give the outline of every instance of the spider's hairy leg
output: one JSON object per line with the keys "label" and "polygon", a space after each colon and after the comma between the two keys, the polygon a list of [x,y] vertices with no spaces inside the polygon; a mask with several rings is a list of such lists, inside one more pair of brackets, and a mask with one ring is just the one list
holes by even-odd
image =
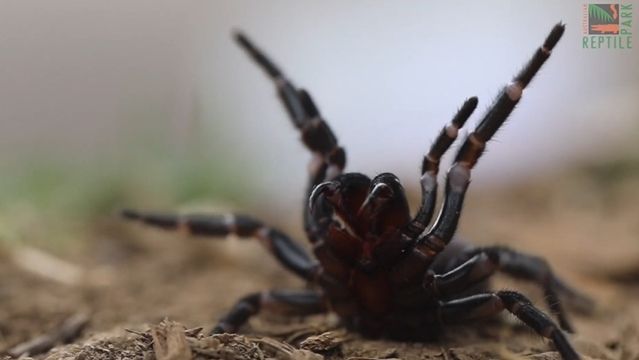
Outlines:
{"label": "spider's hairy leg", "polygon": [[[269,76],[275,83],[279,96],[288,112],[295,127],[300,130],[303,142],[310,151],[317,157],[315,167],[311,173],[311,177],[316,185],[323,181],[332,179],[343,171],[346,159],[344,149],[339,146],[336,137],[328,125],[322,118],[317,107],[308,92],[304,89],[296,88],[277,66],[242,33],[236,33],[235,37],[238,43],[256,62]],[[329,167],[322,172],[322,165]]]}
{"label": "spider's hairy leg", "polygon": [[564,283],[560,278],[555,275],[550,266],[544,259],[515,251],[509,248],[501,246],[491,246],[473,249],[464,256],[476,256],[479,254],[486,254],[494,264],[494,268],[516,278],[528,280],[533,282],[540,286],[543,290],[547,304],[553,313],[557,316],[561,328],[573,333],[574,329],[569,322],[566,312],[563,307],[563,299],[569,300],[583,310],[588,311],[594,306],[593,300]]}
{"label": "spider's hairy leg", "polygon": [[[555,25],[545,40],[542,46],[538,48],[533,56],[518,74],[513,78],[512,82],[504,87],[480,123],[471,135],[481,148],[472,150],[460,151],[457,156],[456,162],[467,161],[472,169],[484,149],[484,144],[490,140],[505,121],[521,98],[523,91],[529,84],[532,79],[551,54],[552,50],[562,36],[565,30],[565,26],[560,23]],[[467,142],[464,147],[472,145]],[[481,153],[475,154],[476,150]]]}
{"label": "spider's hairy leg", "polygon": [[249,216],[228,214],[224,215],[207,215],[193,214],[183,215],[156,213],[148,213],[131,210],[122,210],[122,216],[127,219],[138,221],[151,226],[169,230],[179,230],[191,235],[217,237],[223,237],[232,233],[241,238],[255,238],[285,267],[302,278],[311,281],[316,279],[319,268],[315,262],[302,247],[281,231],[268,227],[261,222]]}
{"label": "spider's hairy leg", "polygon": [[435,296],[441,298],[449,298],[454,295],[458,294],[485,280],[493,274],[497,268],[497,264],[484,253],[480,253],[472,257],[465,262],[451,270],[443,274],[436,274],[430,271],[427,274],[423,283],[424,288]]}
{"label": "spider's hairy leg", "polygon": [[262,292],[253,293],[243,297],[238,301],[228,313],[221,318],[215,327],[211,330],[210,334],[229,333],[236,332],[241,326],[247,322],[250,317],[265,309],[276,310],[290,312],[300,315],[318,314],[327,311],[321,294],[312,290],[270,290]]}
{"label": "spider's hairy leg", "polygon": [[542,45],[535,53],[529,62],[514,78],[512,83],[504,87],[473,132],[468,135],[456,156],[454,163],[448,172],[446,186],[444,202],[438,218],[428,233],[418,239],[417,250],[421,252],[429,263],[441,252],[450,241],[455,233],[460,216],[466,191],[470,182],[470,174],[485,149],[486,144],[501,126],[519,101],[523,90],[549,56],[552,49],[560,39],[564,31],[564,24],[557,24],[552,30]]}
{"label": "spider's hairy leg", "polygon": [[564,360],[576,360],[581,358],[561,330],[550,318],[537,308],[524,295],[511,291],[500,291],[496,293],[484,293],[440,303],[439,316],[443,325],[452,324],[462,324],[477,319],[492,317],[505,310],[513,314],[526,325],[545,338],[552,340],[557,350]]}
{"label": "spider's hairy leg", "polygon": [[[296,87],[273,62],[242,33],[236,33],[235,38],[238,43],[268,75],[273,81],[277,89],[279,96],[287,111],[294,126],[300,131],[302,141],[314,156],[309,166],[309,183],[307,187],[304,219],[306,231],[312,243],[320,236],[318,234],[326,229],[321,225],[322,221],[318,219],[319,215],[313,216],[308,209],[308,200],[314,187],[325,181],[333,179],[344,171],[346,160],[345,150],[339,145],[336,137],[321,115],[310,95],[307,91]],[[324,217],[329,216],[322,213]]]}
{"label": "spider's hairy leg", "polygon": [[467,99],[449,124],[443,127],[438,136],[430,148],[428,154],[424,156],[421,169],[421,177],[420,182],[422,194],[421,205],[413,220],[403,229],[403,235],[412,240],[416,239],[425,229],[432,217],[436,201],[437,193],[437,175],[439,171],[439,166],[441,158],[453,143],[457,137],[459,131],[476,108],[478,101],[476,97],[472,97]]}

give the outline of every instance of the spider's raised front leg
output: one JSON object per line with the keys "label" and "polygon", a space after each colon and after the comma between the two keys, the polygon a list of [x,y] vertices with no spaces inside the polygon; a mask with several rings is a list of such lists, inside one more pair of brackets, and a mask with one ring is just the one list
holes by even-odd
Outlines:
{"label": "spider's raised front leg", "polygon": [[123,210],[122,214],[124,218],[138,221],[151,226],[169,230],[180,230],[193,235],[203,236],[222,237],[230,234],[234,234],[241,238],[257,238],[271,254],[285,267],[307,281],[317,280],[318,266],[302,247],[281,231],[268,227],[261,222],[248,216],[227,214],[228,215],[199,215],[195,214],[185,215],[140,212],[132,210]]}
{"label": "spider's raised front leg", "polygon": [[215,334],[229,332],[236,332],[251,316],[255,315],[260,311],[266,309],[284,311],[294,313],[298,315],[308,315],[321,313],[327,311],[322,297],[320,293],[310,290],[270,290],[262,292],[250,294],[241,298],[226,315],[223,316],[212,330],[210,334]]}
{"label": "spider's raised front leg", "polygon": [[459,131],[476,108],[478,101],[476,97],[471,97],[465,101],[450,123],[443,128],[433,144],[432,144],[428,154],[424,156],[421,169],[421,177],[420,182],[422,194],[421,204],[419,209],[412,221],[403,229],[403,235],[412,241],[416,239],[425,229],[432,217],[437,197],[437,178],[441,158],[456,139]]}
{"label": "spider's raised front leg", "polygon": [[[413,249],[407,253],[403,260],[394,267],[392,274],[393,280],[398,283],[409,284],[425,272],[453,238],[461,213],[466,191],[470,182],[471,171],[484,151],[486,144],[503,124],[520,99],[524,89],[550,55],[551,51],[564,33],[564,25],[560,23],[556,25],[525,67],[516,75],[511,83],[504,87],[473,132],[467,136],[454,161],[447,175],[444,201],[437,220],[426,234],[419,236]],[[435,199],[433,193],[431,201],[428,195],[423,203],[427,204]]]}
{"label": "spider's raised front leg", "polygon": [[505,309],[514,315],[526,325],[545,338],[552,340],[553,344],[564,360],[576,360],[581,358],[561,330],[550,318],[537,308],[524,295],[510,291],[500,291],[496,293],[483,293],[441,303],[439,310],[439,317],[443,325],[452,324],[462,324],[473,320],[491,317],[496,315]]}
{"label": "spider's raised front leg", "polygon": [[487,143],[494,135],[520,100],[523,90],[528,84],[550,55],[551,51],[561,37],[565,29],[563,24],[557,24],[526,66],[517,74],[509,85],[505,86],[473,132],[467,136],[455,159],[454,163],[450,169],[447,176],[444,202],[438,218],[429,232],[425,235],[419,238],[416,248],[425,258],[425,263],[430,264],[452,239],[458,224],[466,191],[470,182],[471,171],[484,151]]}
{"label": "spider's raised front leg", "polygon": [[295,86],[274,63],[243,34],[237,33],[235,37],[238,43],[268,75],[275,83],[279,96],[287,111],[293,124],[301,132],[301,140],[312,153],[313,157],[309,166],[309,181],[306,192],[304,215],[304,224],[309,240],[313,243],[323,236],[330,222],[331,209],[325,209],[311,213],[308,204],[313,188],[324,181],[331,180],[343,172],[346,160],[345,150],[338,144],[336,137],[328,125],[323,119],[308,92]]}

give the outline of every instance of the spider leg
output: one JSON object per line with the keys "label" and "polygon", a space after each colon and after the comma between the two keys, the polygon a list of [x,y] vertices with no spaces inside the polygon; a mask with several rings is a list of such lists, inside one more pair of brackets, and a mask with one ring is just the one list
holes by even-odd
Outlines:
{"label": "spider leg", "polygon": [[256,219],[242,215],[200,215],[196,214],[184,215],[139,212],[131,210],[124,210],[121,215],[126,219],[139,221],[145,224],[167,230],[181,230],[191,235],[202,236],[222,237],[230,234],[234,234],[241,238],[257,238],[271,254],[286,268],[306,280],[312,281],[317,279],[319,267],[303,248],[282,232],[268,227]]}
{"label": "spider leg", "polygon": [[529,62],[514,78],[512,83],[504,87],[474,131],[467,136],[455,159],[454,163],[448,172],[447,177],[444,203],[437,219],[429,232],[418,239],[416,249],[423,254],[427,263],[431,263],[450,241],[455,233],[460,216],[464,199],[470,180],[471,171],[484,151],[486,143],[490,140],[505,121],[520,99],[524,88],[528,85],[532,78],[550,55],[552,49],[560,39],[565,29],[563,24],[557,24],[552,30],[542,45],[535,53]]}
{"label": "spider leg", "polygon": [[309,168],[309,183],[307,187],[304,219],[305,229],[311,241],[315,242],[326,229],[324,220],[332,215],[327,211],[311,214],[308,204],[313,188],[324,181],[331,180],[343,172],[346,160],[345,150],[338,144],[337,138],[322,117],[308,92],[295,86],[272,61],[245,36],[241,33],[236,33],[235,38],[238,43],[268,75],[273,81],[277,89],[279,96],[289,115],[293,124],[301,132],[301,140],[313,155]]}
{"label": "spider leg", "polygon": [[467,255],[472,256],[477,256],[477,254],[487,254],[489,259],[495,264],[495,268],[513,277],[528,280],[537,284],[543,289],[547,304],[551,310],[558,318],[560,326],[567,331],[573,332],[574,330],[567,318],[567,314],[562,305],[561,297],[565,297],[584,309],[591,309],[594,305],[593,300],[569,286],[554,274],[548,263],[542,258],[521,253],[505,247],[499,246],[493,246],[474,249]]}
{"label": "spider leg", "polygon": [[222,317],[217,324],[211,331],[210,334],[214,334],[236,332],[241,326],[247,322],[250,317],[265,309],[270,309],[291,312],[301,315],[307,315],[321,313],[327,311],[321,294],[315,291],[309,290],[269,290],[263,292],[253,293],[243,297],[233,306],[231,310]]}
{"label": "spider leg", "polygon": [[564,360],[580,359],[580,357],[561,330],[550,318],[537,308],[524,295],[511,291],[500,291],[496,293],[485,293],[440,303],[439,312],[440,321],[444,324],[458,324],[473,320],[494,316],[503,311],[507,310],[540,335],[553,341],[555,347]]}
{"label": "spider leg", "polygon": [[457,267],[443,274],[436,274],[430,270],[426,275],[423,285],[430,293],[439,298],[449,298],[464,291],[492,276],[497,268],[496,262],[483,252],[475,255]]}
{"label": "spider leg", "polygon": [[403,231],[403,235],[412,240],[416,239],[425,229],[432,217],[436,201],[437,193],[437,175],[439,171],[439,166],[441,158],[456,139],[460,129],[476,108],[478,101],[476,97],[471,97],[465,101],[450,123],[443,128],[429,150],[428,154],[424,156],[422,164],[420,182],[422,194],[421,204],[420,208],[411,222],[407,225]]}

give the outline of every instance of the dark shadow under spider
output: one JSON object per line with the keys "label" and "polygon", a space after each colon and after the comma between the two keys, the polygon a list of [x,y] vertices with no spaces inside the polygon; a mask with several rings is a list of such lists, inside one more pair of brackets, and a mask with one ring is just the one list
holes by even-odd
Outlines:
{"label": "dark shadow under spider", "polygon": [[[474,130],[466,136],[446,177],[445,197],[438,217],[427,231],[435,207],[440,159],[455,140],[460,129],[477,106],[477,97],[467,99],[449,124],[442,129],[423,161],[421,171],[422,203],[415,216],[411,217],[404,191],[395,174],[384,173],[371,178],[359,173],[343,173],[346,160],[345,152],[306,91],[293,85],[280,69],[243,34],[235,34],[236,41],[272,79],[294,126],[300,131],[302,141],[312,154],[304,211],[304,227],[317,261],[287,235],[249,216],[239,215],[183,215],[123,211],[124,217],[165,229],[183,229],[194,235],[219,237],[234,234],[242,238],[256,238],[286,268],[308,282],[311,287],[305,290],[271,290],[249,294],[238,301],[213,329],[211,333],[234,332],[263,307],[278,307],[304,314],[334,311],[347,327],[369,336],[408,340],[433,339],[447,325],[465,323],[478,319],[491,317],[506,310],[543,337],[551,340],[564,359],[579,359],[578,355],[562,330],[573,331],[562,305],[564,298],[590,306],[590,300],[562,282],[543,259],[500,246],[474,247],[453,239],[472,170],[485,149],[486,144],[501,126],[519,101],[523,91],[547,59],[564,32],[564,24],[557,24],[526,65],[499,94]],[[488,291],[486,280],[499,270],[516,278],[532,281],[543,289],[548,306],[559,320],[559,326],[521,294],[514,291]]]}

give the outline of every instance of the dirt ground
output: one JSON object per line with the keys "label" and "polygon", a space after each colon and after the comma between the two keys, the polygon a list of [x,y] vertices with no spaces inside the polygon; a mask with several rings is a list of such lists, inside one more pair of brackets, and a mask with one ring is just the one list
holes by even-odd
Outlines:
{"label": "dirt ground", "polygon": [[[59,261],[49,255],[30,248],[0,249],[0,353],[9,358],[16,346],[27,342],[57,345],[52,351],[34,356],[39,359],[314,359],[559,359],[551,345],[507,316],[497,321],[450,329],[438,341],[430,343],[409,343],[366,340],[342,330],[333,316],[293,317],[271,314],[259,315],[244,328],[241,335],[204,336],[219,315],[243,294],[273,286],[283,288],[303,285],[278,267],[255,242],[232,239],[221,241],[196,240],[122,223],[116,219],[104,219],[86,237],[86,245]],[[611,183],[578,172],[534,181],[506,189],[477,191],[471,187],[459,234],[481,244],[504,244],[546,257],[560,275],[596,300],[597,308],[590,314],[571,312],[578,333],[570,338],[584,358],[603,359],[639,359],[639,206],[638,177],[621,178]],[[542,295],[535,287],[500,276],[493,287],[522,290],[544,309]],[[302,239],[298,216],[282,227]]]}

